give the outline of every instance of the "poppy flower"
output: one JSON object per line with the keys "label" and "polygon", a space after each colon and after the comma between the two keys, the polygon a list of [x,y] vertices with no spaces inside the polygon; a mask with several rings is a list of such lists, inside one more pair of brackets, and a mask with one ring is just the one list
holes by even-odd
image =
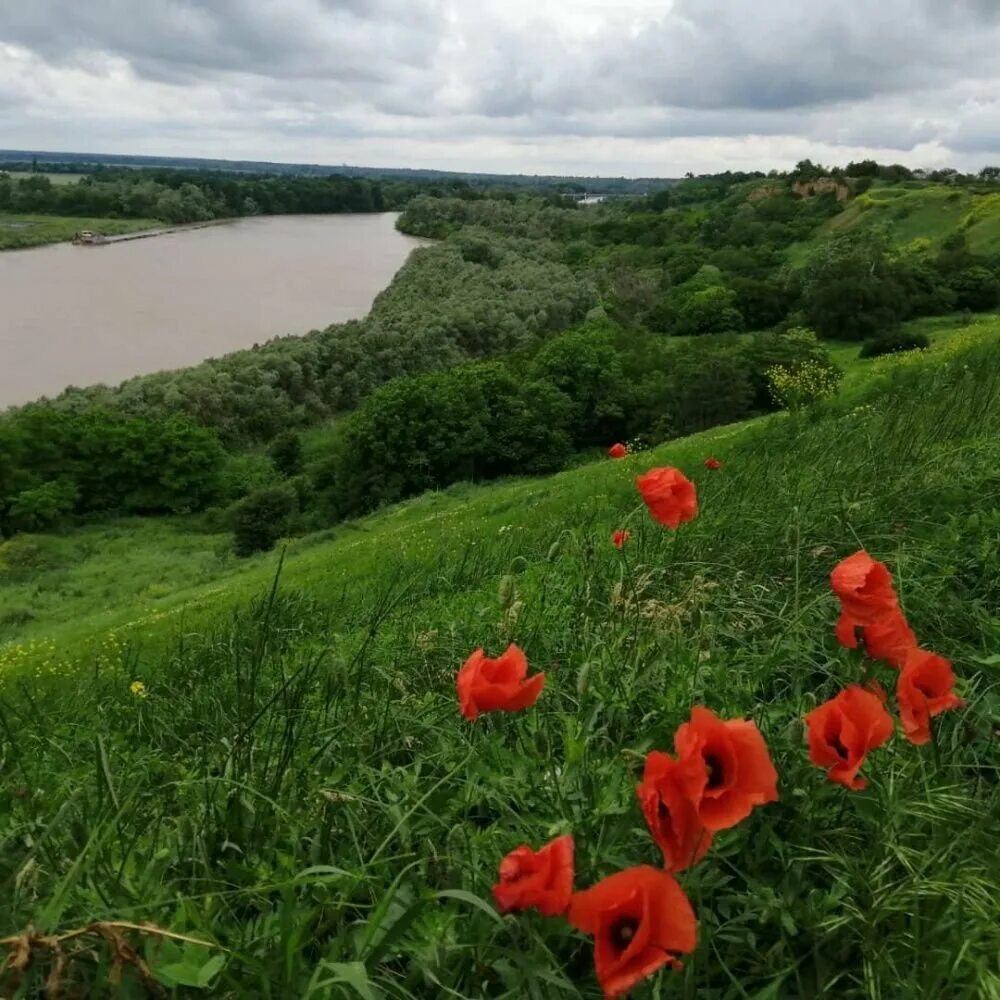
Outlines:
{"label": "poppy flower", "polygon": [[491,890],[500,912],[507,913],[535,907],[545,916],[553,917],[565,913],[569,906],[573,890],[574,868],[574,843],[572,835],[565,835],[553,840],[536,852],[526,845],[518,847],[503,858],[499,868],[499,881]]}
{"label": "poppy flower", "polygon": [[621,549],[625,543],[629,540],[631,536],[629,531],[625,530],[616,530],[612,536],[612,543],[617,549]]}
{"label": "poppy flower", "polygon": [[916,636],[910,628],[902,611],[897,607],[887,612],[881,617],[867,625],[861,625],[843,612],[835,630],[839,642],[848,648],[856,648],[858,644],[858,629],[866,655],[873,660],[880,660],[900,669],[909,650],[917,646]]}
{"label": "poppy flower", "polygon": [[636,791],[646,822],[651,834],[663,853],[665,867],[672,872],[680,871],[698,862],[709,849],[714,835],[702,825],[694,805],[685,793],[678,763],[667,754],[659,751],[651,751],[646,758],[642,782]]}
{"label": "poppy flower", "polygon": [[496,711],[514,712],[534,705],[544,685],[545,673],[539,673],[527,679],[528,664],[524,652],[512,643],[501,656],[495,659],[486,657],[482,648],[475,650],[461,668],[457,676],[457,689],[462,715],[471,721],[476,719],[481,712]]}
{"label": "poppy flower", "polygon": [[857,776],[868,752],[885,743],[893,733],[893,723],[880,695],[856,685],[849,685],[836,696],[814,709],[805,716],[810,759],[817,766],[827,768],[827,778],[855,791],[865,789],[867,782]]}
{"label": "poppy flower", "polygon": [[672,529],[677,529],[680,524],[693,520],[698,514],[697,494],[694,484],[678,469],[671,467],[655,468],[636,478],[636,485],[653,518],[660,523]]}
{"label": "poppy flower", "polygon": [[844,613],[857,624],[863,625],[871,623],[897,607],[897,599],[890,572],[884,564],[875,560],[863,549],[843,560],[832,570],[830,578],[832,588],[840,600]]}
{"label": "poppy flower", "polygon": [[711,711],[701,706],[692,709],[690,721],[681,725],[674,738],[685,793],[693,803],[700,821],[708,830],[717,831],[732,827],[747,817],[755,806],[777,801],[777,773],[771,761],[766,744],[755,723],[745,720],[723,721]]}
{"label": "poppy flower", "polygon": [[628,453],[628,449],[626,445],[620,442],[612,445],[608,450],[608,455],[613,459],[622,459],[626,457]]}
{"label": "poppy flower", "polygon": [[704,464],[707,469],[714,471],[721,469],[722,465],[721,461],[714,457],[710,457],[705,460]]}
{"label": "poppy flower", "polygon": [[965,703],[953,691],[955,679],[951,664],[947,659],[927,651],[915,648],[908,652],[897,683],[897,701],[904,732],[908,740],[917,745],[925,744],[931,740],[930,719],[942,712],[960,707]]}
{"label": "poppy flower", "polygon": [[614,874],[587,890],[575,893],[571,901],[568,918],[576,928],[594,938],[594,954],[596,974],[607,998],[621,997],[644,979],[665,965],[680,965],[677,955],[694,951],[697,939],[697,922],[691,904],[672,875],[665,871],[649,866],[638,866]]}

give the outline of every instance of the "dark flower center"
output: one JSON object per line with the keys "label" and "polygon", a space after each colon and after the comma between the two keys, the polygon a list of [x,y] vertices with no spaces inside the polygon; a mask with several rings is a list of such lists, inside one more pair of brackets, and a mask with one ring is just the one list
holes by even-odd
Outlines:
{"label": "dark flower center", "polygon": [[707,754],[704,759],[708,775],[707,790],[715,790],[721,787],[724,783],[725,777],[722,762],[714,754]]}
{"label": "dark flower center", "polygon": [[664,823],[670,820],[670,811],[662,798],[658,800],[657,809],[657,816],[660,822]]}
{"label": "dark flower center", "polygon": [[617,952],[624,952],[632,941],[639,926],[639,919],[629,916],[623,916],[614,923],[610,930],[610,937],[612,945]]}
{"label": "dark flower center", "polygon": [[839,734],[834,734],[829,741],[831,747],[832,747],[839,757],[846,761],[850,755],[848,750],[841,740]]}

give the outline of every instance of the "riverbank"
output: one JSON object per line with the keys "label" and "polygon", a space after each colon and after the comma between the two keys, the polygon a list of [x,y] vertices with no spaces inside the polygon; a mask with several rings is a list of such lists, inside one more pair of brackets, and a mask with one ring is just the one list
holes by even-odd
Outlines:
{"label": "riverbank", "polygon": [[119,236],[138,233],[163,227],[163,222],[155,219],[129,219],[85,218],[41,215],[0,213],[0,251],[22,249],[56,243],[71,241],[80,230],[88,230],[103,236]]}
{"label": "riverbank", "polygon": [[165,235],[209,228],[230,224],[236,221],[236,217],[184,224],[164,226],[118,235],[107,235],[96,233],[101,238],[92,244],[97,246],[151,238]]}

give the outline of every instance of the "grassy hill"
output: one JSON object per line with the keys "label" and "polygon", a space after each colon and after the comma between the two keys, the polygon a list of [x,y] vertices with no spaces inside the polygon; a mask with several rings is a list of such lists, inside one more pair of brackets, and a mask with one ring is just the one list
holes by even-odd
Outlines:
{"label": "grassy hill", "polygon": [[[1000,884],[994,858],[999,817],[996,654],[1000,630],[1000,352],[995,318],[938,338],[933,351],[851,366],[842,398],[819,409],[723,427],[612,463],[604,459],[550,478],[448,489],[290,544],[277,580],[277,555],[237,562],[180,521],[99,524],[66,538],[21,536],[1,548],[7,644],[0,652],[0,749],[16,777],[0,789],[0,922],[11,931],[32,924],[45,933],[101,919],[153,924],[218,946],[148,938],[140,951],[160,980],[183,995],[324,997],[597,997],[589,943],[556,918],[499,918],[488,900],[500,857],[517,845],[574,833],[579,888],[627,865],[660,863],[632,791],[646,750],[665,748],[694,703],[758,722],[780,773],[780,800],[720,837],[706,859],[680,878],[701,920],[698,952],[635,995],[739,997],[1000,996]],[[966,708],[937,719],[934,744],[918,749],[897,736],[867,761],[868,791],[847,793],[808,763],[800,716],[867,669],[832,638],[836,609],[826,579],[835,561],[863,546],[892,567],[908,617],[924,645],[954,660]],[[454,672],[477,645],[496,655],[514,640],[549,680],[537,707],[521,715],[466,722],[457,713]],[[699,486],[701,515],[674,534],[649,521],[632,484],[634,474],[664,463],[684,468]],[[75,975],[101,996],[114,963],[75,961]],[[611,532],[625,526],[633,536],[620,553],[610,545]],[[710,453],[724,462],[717,474],[701,465]],[[35,984],[50,967],[38,956]]]}
{"label": "grassy hill", "polygon": [[878,226],[888,226],[895,243],[902,245],[917,240],[927,240],[936,249],[953,233],[964,232],[971,252],[978,254],[1000,253],[1000,192],[983,193],[968,189],[918,182],[907,182],[894,185],[878,185],[851,200],[843,211],[819,227],[810,240],[797,244],[790,249],[790,258],[797,263],[803,262],[813,248],[833,235],[860,231]]}

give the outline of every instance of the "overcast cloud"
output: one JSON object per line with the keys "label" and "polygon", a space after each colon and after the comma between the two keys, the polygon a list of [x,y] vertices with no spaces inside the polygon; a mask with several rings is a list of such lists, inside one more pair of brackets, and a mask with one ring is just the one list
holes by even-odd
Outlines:
{"label": "overcast cloud", "polygon": [[688,171],[787,167],[803,157],[838,163],[867,156],[921,166],[953,165],[969,169],[1000,161],[1000,0],[842,0],[821,5],[792,0],[316,0],[0,0],[0,147],[137,153],[522,172],[675,176]]}

